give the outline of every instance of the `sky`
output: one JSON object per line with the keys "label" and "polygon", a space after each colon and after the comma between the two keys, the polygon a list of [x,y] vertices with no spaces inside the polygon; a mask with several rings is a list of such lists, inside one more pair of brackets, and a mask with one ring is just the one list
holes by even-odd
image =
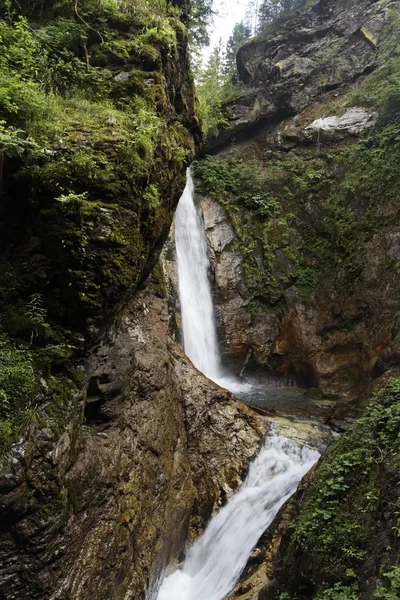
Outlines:
{"label": "sky", "polygon": [[214,0],[214,10],[218,13],[214,20],[214,24],[210,32],[211,43],[210,47],[205,48],[203,54],[205,62],[206,61],[213,47],[218,43],[221,37],[225,45],[233,30],[234,25],[244,19],[249,2],[249,0]]}

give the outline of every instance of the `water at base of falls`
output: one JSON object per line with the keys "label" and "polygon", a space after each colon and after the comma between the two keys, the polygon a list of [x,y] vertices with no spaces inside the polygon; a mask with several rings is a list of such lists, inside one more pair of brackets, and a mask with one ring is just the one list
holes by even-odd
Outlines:
{"label": "water at base of falls", "polygon": [[265,446],[250,467],[248,475],[239,492],[232,497],[210,522],[204,534],[189,551],[183,567],[165,579],[159,592],[157,600],[222,600],[232,590],[245,566],[251,552],[262,534],[273,520],[281,506],[294,492],[299,482],[305,474],[319,458],[318,452],[305,448],[301,448],[282,436],[274,435],[267,439]]}

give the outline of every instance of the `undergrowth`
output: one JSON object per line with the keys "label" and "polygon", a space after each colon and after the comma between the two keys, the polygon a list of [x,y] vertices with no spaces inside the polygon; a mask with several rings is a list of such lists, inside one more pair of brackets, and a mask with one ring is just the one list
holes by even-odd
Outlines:
{"label": "undergrowth", "polygon": [[40,376],[58,379],[61,372],[83,356],[86,339],[96,335],[98,325],[119,302],[128,288],[135,288],[172,220],[173,202],[194,148],[192,132],[199,127],[194,114],[194,85],[182,70],[180,90],[171,92],[178,60],[186,61],[187,30],[181,19],[181,10],[165,0],[128,1],[106,0],[81,0],[76,4],[59,0],[44,2],[6,0],[0,7],[0,211],[7,226],[1,234],[0,293],[0,447],[5,448],[33,406]]}
{"label": "undergrowth", "polygon": [[[316,600],[352,600],[360,597],[360,585],[366,585],[365,578],[369,578],[376,590],[374,598],[394,599],[399,590],[399,567],[391,563],[398,554],[399,546],[397,525],[398,521],[399,491],[394,485],[399,470],[400,434],[400,379],[391,378],[374,396],[363,417],[344,435],[332,445],[316,471],[308,490],[298,518],[289,526],[290,543],[300,569],[298,580],[306,581],[317,591],[311,596]],[[364,569],[364,575],[360,582],[360,569]]]}

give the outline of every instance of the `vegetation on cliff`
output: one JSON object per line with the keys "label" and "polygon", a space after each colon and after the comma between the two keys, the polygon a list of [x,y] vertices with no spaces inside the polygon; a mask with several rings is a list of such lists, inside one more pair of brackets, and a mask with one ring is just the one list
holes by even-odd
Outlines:
{"label": "vegetation on cliff", "polygon": [[[5,370],[0,382],[1,445],[7,441],[8,434],[25,419],[24,411],[34,399],[39,375],[57,375],[65,361],[81,356],[86,344],[129,289],[134,290],[151,269],[167,235],[175,206],[183,187],[185,167],[194,155],[194,138],[199,142],[200,132],[195,109],[193,83],[189,75],[187,17],[183,3],[155,0],[148,2],[128,2],[85,0],[73,3],[60,1],[19,3],[8,0],[0,8],[0,216],[1,238],[0,285],[1,360]],[[204,13],[192,16],[199,36],[204,27]]]}
{"label": "vegetation on cliff", "polygon": [[306,489],[295,502],[297,514],[284,536],[279,553],[276,574],[279,582],[273,596],[280,599],[311,598],[315,600],[355,600],[359,598],[375,598],[379,600],[395,600],[400,592],[399,540],[400,530],[398,481],[400,470],[400,379],[391,379],[375,394],[365,413],[347,433],[329,447]]}

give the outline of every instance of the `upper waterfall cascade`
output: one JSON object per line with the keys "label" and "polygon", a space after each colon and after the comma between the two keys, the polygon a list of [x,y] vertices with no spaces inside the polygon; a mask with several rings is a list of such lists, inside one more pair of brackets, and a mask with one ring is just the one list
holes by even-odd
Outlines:
{"label": "upper waterfall cascade", "polygon": [[208,377],[216,381],[222,377],[222,369],[217,337],[213,303],[210,283],[208,277],[209,264],[206,235],[202,218],[194,203],[194,185],[190,170],[188,170],[186,187],[178,205],[175,216],[175,240],[178,266],[179,294],[181,306],[184,347],[186,355],[190,358],[194,365]]}
{"label": "upper waterfall cascade", "polygon": [[187,184],[176,211],[175,218],[175,241],[177,257],[179,288],[179,295],[181,307],[184,351],[196,368],[202,372],[210,379],[233,392],[246,391],[250,386],[239,381],[235,378],[224,373],[218,342],[213,300],[209,276],[210,263],[209,261],[207,239],[203,220],[194,200],[194,184],[190,169],[187,169]]}
{"label": "upper waterfall cascade", "polygon": [[250,468],[247,478],[241,488],[218,513],[210,522],[204,534],[189,551],[183,567],[165,579],[158,594],[158,600],[222,600],[232,590],[245,566],[249,556],[259,538],[272,521],[283,504],[294,492],[300,480],[316,461],[319,456],[318,452],[305,448],[301,448],[283,436],[273,435],[268,438],[264,447]]}

